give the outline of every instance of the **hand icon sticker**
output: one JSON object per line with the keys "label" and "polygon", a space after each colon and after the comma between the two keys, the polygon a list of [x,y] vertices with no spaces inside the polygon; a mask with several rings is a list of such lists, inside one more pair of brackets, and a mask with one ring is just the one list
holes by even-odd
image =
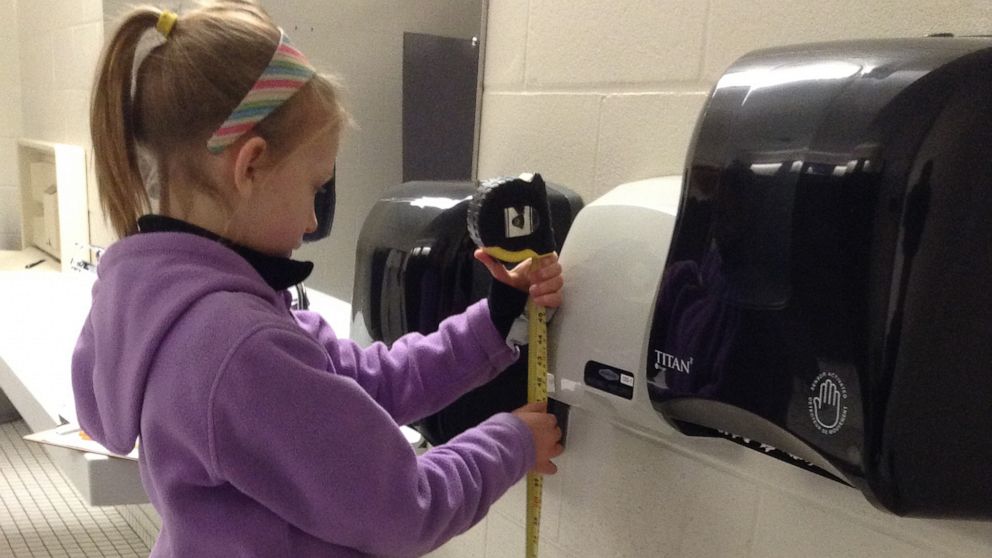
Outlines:
{"label": "hand icon sticker", "polygon": [[822,427],[826,429],[831,429],[837,426],[840,419],[840,391],[832,380],[828,379],[820,385],[819,395],[813,398],[813,408],[816,422]]}
{"label": "hand icon sticker", "polygon": [[838,376],[833,373],[821,373],[813,383],[810,391],[817,394],[810,397],[808,401],[810,415],[817,429],[826,434],[833,434],[839,430],[845,420],[847,410],[842,403],[847,396],[845,387]]}

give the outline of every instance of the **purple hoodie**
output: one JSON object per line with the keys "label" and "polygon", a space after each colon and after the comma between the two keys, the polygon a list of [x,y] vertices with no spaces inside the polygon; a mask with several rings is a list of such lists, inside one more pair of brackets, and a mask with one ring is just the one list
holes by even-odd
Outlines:
{"label": "purple hoodie", "polygon": [[522,420],[502,413],[418,458],[397,426],[434,412],[497,375],[516,358],[493,325],[484,300],[442,323],[436,334],[403,336],[388,349],[380,343],[365,349],[337,337],[316,313],[291,311],[289,292],[273,290],[244,258],[218,242],[190,234],[165,232],[133,235],[110,246],[99,264],[92,305],[73,357],[73,386],[79,423],[88,434],[113,452],[128,453],[140,435],[140,470],[145,489],[162,519],[162,528],[152,553],[153,557],[234,556],[292,557],[381,555],[406,556],[424,554],[481,520],[491,504],[534,465],[532,436]]}

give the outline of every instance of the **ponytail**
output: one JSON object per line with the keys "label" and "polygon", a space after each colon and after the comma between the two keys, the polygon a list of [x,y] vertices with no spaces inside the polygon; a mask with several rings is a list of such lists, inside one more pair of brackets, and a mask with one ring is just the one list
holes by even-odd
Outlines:
{"label": "ponytail", "polygon": [[[198,188],[208,195],[223,196],[209,175],[207,141],[247,94],[269,63],[281,38],[280,31],[256,1],[216,0],[184,13],[167,34],[166,41],[150,50],[138,68],[134,67],[135,53],[144,34],[154,30],[163,11],[148,7],[135,8],[125,16],[105,50],[94,89],[90,123],[101,205],[116,234],[122,237],[137,233],[137,218],[151,211],[151,202],[140,172],[146,163],[153,164],[161,190],[159,200],[166,214],[188,197],[190,188]],[[337,131],[351,120],[339,101],[337,85],[330,76],[316,75],[297,93],[258,124],[251,132],[265,138],[277,150],[291,150],[316,124],[332,123]]]}
{"label": "ponytail", "polygon": [[137,232],[137,218],[150,211],[151,204],[143,183],[138,164],[138,148],[135,136],[135,117],[132,96],[133,64],[138,43],[146,31],[155,28],[161,12],[151,8],[137,8],[122,22],[105,50],[94,89],[90,119],[90,125],[101,205],[115,232],[122,238]]}

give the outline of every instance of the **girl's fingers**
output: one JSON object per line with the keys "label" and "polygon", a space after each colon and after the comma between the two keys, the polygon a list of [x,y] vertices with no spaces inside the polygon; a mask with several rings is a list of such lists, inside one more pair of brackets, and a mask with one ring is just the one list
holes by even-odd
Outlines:
{"label": "girl's fingers", "polygon": [[535,304],[547,308],[556,308],[562,306],[562,296],[559,292],[554,293],[537,297],[533,297]]}
{"label": "girl's fingers", "polygon": [[528,293],[538,304],[548,307],[556,307],[561,305],[561,297],[559,293],[564,283],[561,266],[557,260],[557,254],[553,253],[543,258],[538,265],[531,268],[531,260],[525,260],[510,270],[481,249],[476,249],[473,256],[485,266],[494,279]]}
{"label": "girl's fingers", "polygon": [[509,272],[502,264],[498,262],[488,254],[481,249],[477,249],[473,254],[476,259],[486,267],[489,272],[495,279],[507,284],[513,284],[513,282]]}
{"label": "girl's fingers", "polygon": [[530,402],[519,408],[517,411],[524,412],[528,412],[545,413],[547,410],[547,401],[541,402]]}
{"label": "girl's fingers", "polygon": [[550,279],[537,283],[531,285],[528,291],[531,296],[536,297],[560,291],[563,287],[564,283],[564,279],[560,275]]}
{"label": "girl's fingers", "polygon": [[538,474],[545,475],[553,475],[557,473],[558,469],[554,463],[550,461],[546,461],[546,462],[535,465],[535,470]]}
{"label": "girl's fingers", "polygon": [[562,269],[561,265],[556,261],[554,261],[540,266],[539,268],[532,271],[528,274],[528,278],[534,283],[543,281],[561,275]]}

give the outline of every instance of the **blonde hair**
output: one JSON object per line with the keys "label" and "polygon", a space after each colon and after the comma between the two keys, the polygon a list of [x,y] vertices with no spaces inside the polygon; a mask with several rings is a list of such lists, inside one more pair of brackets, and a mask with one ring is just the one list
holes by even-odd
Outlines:
{"label": "blonde hair", "polygon": [[[121,238],[137,232],[137,219],[152,207],[139,168],[139,149],[145,149],[153,157],[163,189],[160,199],[167,206],[170,171],[182,172],[191,184],[208,184],[201,166],[209,155],[206,145],[209,137],[228,117],[266,67],[279,42],[280,32],[265,11],[252,2],[227,0],[212,2],[180,16],[166,41],[151,50],[138,69],[133,68],[137,46],[146,32],[154,31],[162,11],[152,7],[136,7],[126,15],[105,49],[94,87],[90,124],[101,204],[114,230]],[[341,104],[334,78],[317,74],[306,86],[261,122],[250,133],[264,137],[277,155],[293,150],[316,125],[331,125],[337,134],[349,118]],[[323,110],[328,120],[313,119],[314,108]]]}

